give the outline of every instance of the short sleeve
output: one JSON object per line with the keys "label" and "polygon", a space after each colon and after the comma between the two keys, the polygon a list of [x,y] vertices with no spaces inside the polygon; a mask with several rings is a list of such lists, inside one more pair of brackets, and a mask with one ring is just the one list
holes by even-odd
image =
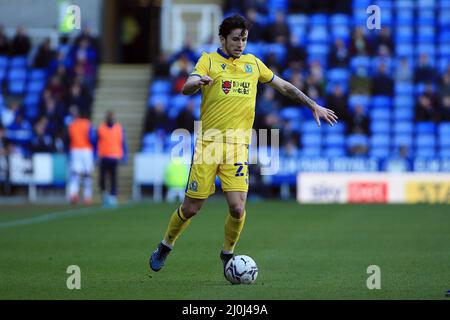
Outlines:
{"label": "short sleeve", "polygon": [[272,81],[274,77],[274,73],[258,58],[256,56],[255,58],[258,68],[260,74],[259,77],[259,82],[263,83],[267,83]]}
{"label": "short sleeve", "polygon": [[190,76],[194,76],[196,75],[201,77],[207,75],[209,72],[211,64],[210,58],[207,53],[202,53],[202,54],[194,68],[194,69],[190,75]]}

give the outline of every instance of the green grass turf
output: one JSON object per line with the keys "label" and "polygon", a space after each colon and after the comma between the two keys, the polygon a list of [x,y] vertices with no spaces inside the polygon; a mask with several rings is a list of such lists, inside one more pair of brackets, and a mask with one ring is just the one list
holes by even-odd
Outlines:
{"label": "green grass turf", "polygon": [[[229,285],[223,277],[219,253],[223,240],[223,227],[226,211],[226,204],[223,198],[209,200],[178,241],[163,270],[157,273],[151,272],[147,262],[149,256],[163,236],[168,220],[176,205],[143,203],[128,205],[116,210],[92,210],[77,216],[69,216],[45,222],[0,228],[0,299],[447,299],[444,292],[450,288],[450,207],[443,205],[301,205],[295,202],[273,201],[247,203],[247,222],[235,253],[251,255],[261,269],[256,283],[249,286]],[[11,215],[15,213],[18,220],[31,215],[54,213],[58,207],[19,207],[0,207],[0,222],[12,221]],[[66,286],[67,275],[66,270],[69,265],[78,265],[81,269],[81,290],[68,290]],[[368,290],[366,285],[368,265],[378,265],[381,269],[381,290]]]}

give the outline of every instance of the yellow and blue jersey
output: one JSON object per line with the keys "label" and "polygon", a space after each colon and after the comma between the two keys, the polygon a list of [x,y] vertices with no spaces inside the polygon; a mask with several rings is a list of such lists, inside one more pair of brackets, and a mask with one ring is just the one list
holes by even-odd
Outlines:
{"label": "yellow and blue jersey", "polygon": [[268,83],[273,80],[274,74],[262,61],[252,54],[245,54],[237,59],[227,55],[219,48],[215,53],[203,53],[190,76],[208,76],[213,79],[212,85],[202,87],[202,99],[200,117],[203,136],[199,135],[199,139],[207,141],[217,141],[218,139],[215,133],[220,132],[223,142],[228,142],[249,144],[255,115],[255,106],[258,82]]}

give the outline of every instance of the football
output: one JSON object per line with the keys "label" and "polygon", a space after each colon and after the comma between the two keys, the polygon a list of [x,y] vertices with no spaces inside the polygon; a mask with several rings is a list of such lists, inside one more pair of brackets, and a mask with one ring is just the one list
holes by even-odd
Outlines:
{"label": "football", "polygon": [[226,265],[225,270],[225,275],[228,281],[234,284],[251,284],[255,282],[257,278],[258,274],[258,268],[254,260],[250,257],[246,255],[238,255],[230,259]]}

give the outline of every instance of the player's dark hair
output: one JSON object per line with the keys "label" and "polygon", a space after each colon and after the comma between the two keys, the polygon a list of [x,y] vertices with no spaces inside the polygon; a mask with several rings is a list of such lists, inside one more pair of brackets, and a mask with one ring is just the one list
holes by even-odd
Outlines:
{"label": "player's dark hair", "polygon": [[244,33],[246,29],[248,31],[251,27],[251,22],[242,16],[238,14],[235,14],[235,15],[228,17],[222,21],[221,25],[219,27],[219,36],[223,36],[225,38],[235,29],[242,29],[243,34]]}

